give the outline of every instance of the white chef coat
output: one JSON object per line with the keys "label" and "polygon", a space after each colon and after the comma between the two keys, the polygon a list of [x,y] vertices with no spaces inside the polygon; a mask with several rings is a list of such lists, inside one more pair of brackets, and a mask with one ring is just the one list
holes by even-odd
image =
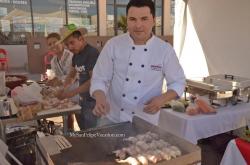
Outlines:
{"label": "white chef coat", "polygon": [[185,78],[183,70],[179,63],[174,50],[168,43],[153,35],[147,42],[145,45],[135,45],[128,32],[122,35],[114,37],[106,43],[100,55],[94,68],[91,83],[90,92],[91,96],[95,90],[100,90],[104,91],[110,104],[111,111],[107,116],[110,120],[114,122],[131,121],[133,116],[136,115],[148,121],[153,124],[157,125],[159,118],[159,112],[155,114],[148,114],[143,111],[144,104],[152,98],[152,97],[161,95],[162,91],[163,79],[165,78],[167,82],[167,88],[175,91],[180,96],[182,95],[185,85]]}

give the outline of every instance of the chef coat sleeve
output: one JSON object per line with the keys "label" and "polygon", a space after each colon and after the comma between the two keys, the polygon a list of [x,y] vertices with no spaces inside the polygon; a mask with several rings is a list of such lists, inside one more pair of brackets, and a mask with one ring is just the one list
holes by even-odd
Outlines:
{"label": "chef coat sleeve", "polygon": [[91,97],[92,96],[94,91],[98,90],[102,90],[106,95],[108,89],[108,85],[109,85],[112,78],[113,72],[113,45],[109,40],[105,45],[100,54],[94,67],[91,80],[90,93]]}
{"label": "chef coat sleeve", "polygon": [[179,97],[181,97],[184,91],[186,83],[186,79],[184,73],[184,72],[181,66],[174,50],[169,44],[168,47],[166,50],[167,55],[165,57],[164,61],[164,65],[163,69],[166,81],[167,81],[167,90],[173,90],[177,93]]}

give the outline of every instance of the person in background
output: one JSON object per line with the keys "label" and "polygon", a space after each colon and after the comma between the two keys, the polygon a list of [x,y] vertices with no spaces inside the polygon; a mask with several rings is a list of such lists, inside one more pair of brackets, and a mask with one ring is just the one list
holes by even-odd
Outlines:
{"label": "person in background", "polygon": [[[65,47],[63,43],[59,43],[57,42],[61,40],[61,36],[57,33],[50,33],[46,38],[47,40],[47,44],[50,51],[51,51],[56,55],[52,58],[51,63],[51,69],[55,77],[55,78],[51,80],[51,83],[59,80],[60,82],[65,80],[67,74],[69,73],[71,68],[72,62],[73,53],[72,53],[67,49]],[[68,115],[68,128],[72,130],[74,130],[74,115]]]}
{"label": "person in background", "polygon": [[73,53],[66,49],[63,43],[56,44],[61,38],[59,34],[57,33],[50,33],[47,37],[47,42],[49,50],[50,50],[57,55],[53,57],[51,61],[51,68],[55,75],[57,77],[61,79],[65,79],[66,75],[69,73],[71,68],[72,62]]}
{"label": "person in background", "polygon": [[[72,59],[72,64],[70,73],[67,76],[64,85],[65,89],[59,93],[59,98],[70,98],[78,94],[80,95],[80,105],[82,109],[80,114],[75,114],[79,126],[81,130],[94,127],[96,127],[97,117],[93,115],[92,110],[95,105],[95,100],[90,97],[89,93],[90,81],[92,74],[92,70],[95,64],[99,54],[98,50],[87,43],[82,33],[87,30],[77,29],[74,24],[69,24],[65,30],[64,28],[64,33],[61,42],[63,41],[67,47],[74,55]],[[67,89],[76,79],[78,79],[79,83],[79,87],[72,90]]]}
{"label": "person in background", "polygon": [[[155,24],[155,6],[152,0],[131,0],[128,4],[126,9],[127,17],[127,26],[128,32],[122,35],[113,38],[107,42],[101,52],[93,71],[91,83],[90,94],[95,98],[96,102],[93,112],[96,116],[101,117],[98,125],[103,125],[115,122],[131,121],[134,115],[138,116],[151,123],[157,125],[161,108],[165,103],[182,95],[185,87],[185,76],[182,68],[180,65],[174,50],[169,43],[166,42],[155,36],[152,32],[152,30]],[[167,91],[162,93],[163,79],[167,80]]]}
{"label": "person in background", "polygon": [[8,62],[7,51],[4,49],[0,48],[0,71],[3,71],[1,70],[7,71],[8,69]]}

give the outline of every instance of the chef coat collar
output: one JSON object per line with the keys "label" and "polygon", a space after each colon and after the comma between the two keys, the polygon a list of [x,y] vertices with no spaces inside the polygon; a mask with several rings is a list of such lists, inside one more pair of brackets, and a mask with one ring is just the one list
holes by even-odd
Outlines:
{"label": "chef coat collar", "polygon": [[[147,43],[143,45],[147,47],[152,43],[153,39],[154,41],[155,36],[152,32],[152,35],[150,39],[147,40],[149,41],[145,42]],[[133,39],[129,33],[128,31],[127,34],[127,35],[129,39],[130,44],[135,46],[139,46],[134,44],[134,40]],[[143,46],[142,44],[141,46]]]}

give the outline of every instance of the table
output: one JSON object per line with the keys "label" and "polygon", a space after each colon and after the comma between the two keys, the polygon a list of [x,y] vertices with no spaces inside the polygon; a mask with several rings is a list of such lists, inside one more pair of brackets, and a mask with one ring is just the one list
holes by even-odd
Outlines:
{"label": "table", "polygon": [[52,109],[44,111],[41,111],[37,113],[36,119],[50,118],[51,117],[62,116],[63,120],[63,132],[66,133],[68,132],[68,123],[67,125],[68,119],[68,115],[74,113],[80,112],[81,108],[79,105],[74,105],[74,106],[70,108],[60,109]]}
{"label": "table", "polygon": [[[81,107],[78,105],[74,105],[73,107],[69,108],[61,109],[57,109],[55,108],[38,112],[37,114],[38,115],[34,117],[33,120],[37,120],[47,118],[59,116],[62,116],[63,118],[63,132],[66,133],[67,133],[68,129],[67,121],[68,117],[69,114],[76,113],[81,111]],[[17,119],[19,118],[12,118],[8,119],[5,119],[1,121],[5,124],[3,125],[14,123],[21,122],[23,122]]]}
{"label": "table", "polygon": [[216,114],[205,115],[203,114],[192,116],[182,113],[176,112],[171,109],[162,109],[160,115],[159,124],[158,122],[159,127],[175,135],[183,138],[196,145],[198,140],[216,135],[240,128],[246,126],[247,122],[250,118],[250,103],[241,103],[234,106],[230,105],[223,107],[219,108]]}
{"label": "table", "polygon": [[238,138],[236,139],[234,139],[229,142],[220,164],[223,165],[237,165],[235,164],[242,165],[246,165],[250,163],[250,143],[246,142],[245,141]]}

